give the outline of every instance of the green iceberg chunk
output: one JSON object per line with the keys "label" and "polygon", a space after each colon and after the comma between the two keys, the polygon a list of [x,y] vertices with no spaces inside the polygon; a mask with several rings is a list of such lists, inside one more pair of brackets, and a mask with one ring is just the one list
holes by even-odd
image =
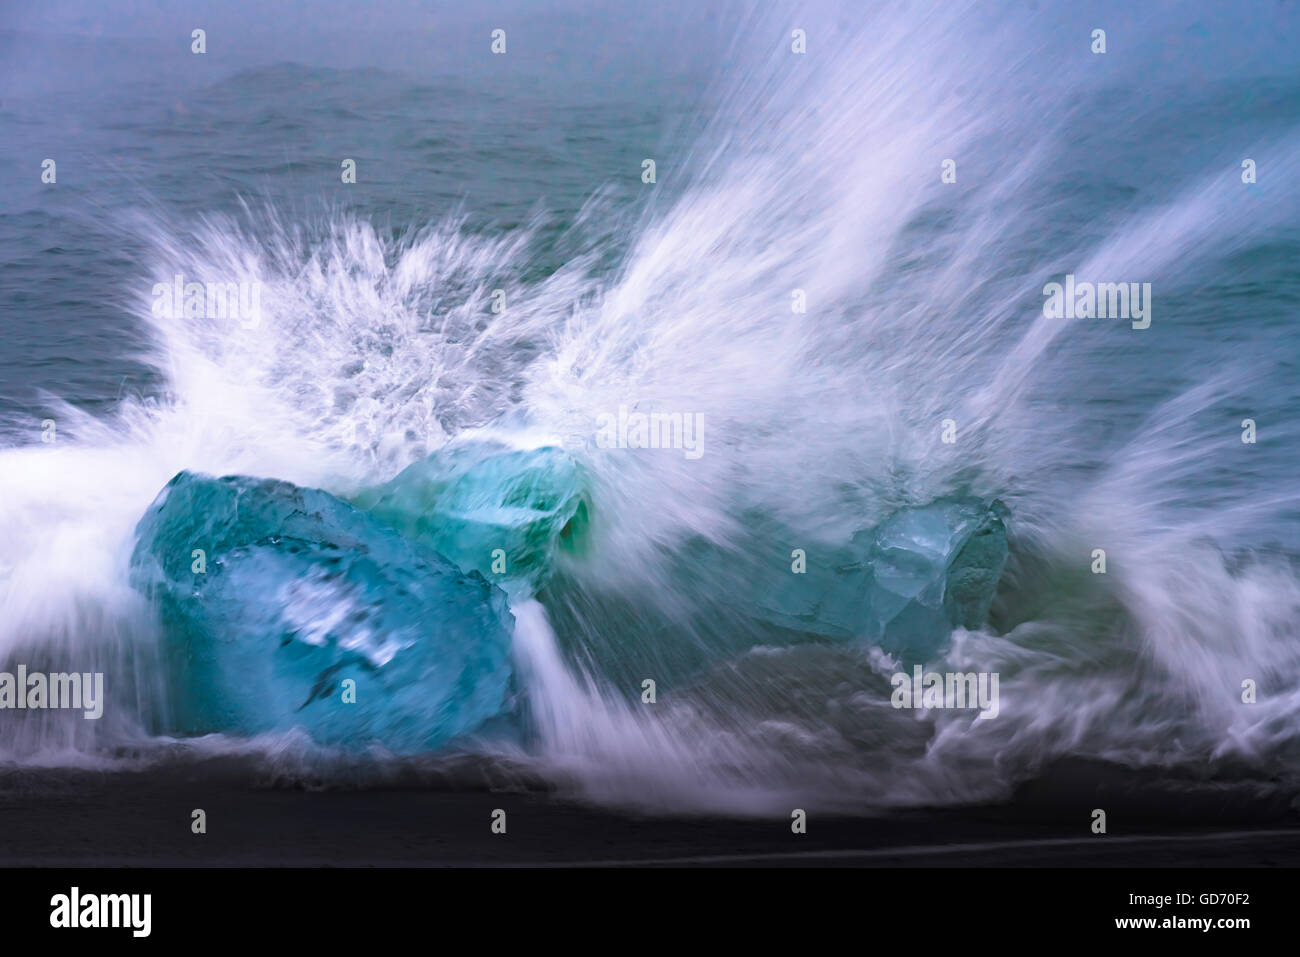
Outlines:
{"label": "green iceberg chunk", "polygon": [[464,568],[477,570],[515,597],[528,597],[539,591],[549,578],[556,554],[563,549],[575,553],[582,548],[589,519],[587,484],[583,471],[568,451],[552,446],[521,450],[492,442],[459,444],[447,447],[406,468],[389,482],[358,494],[353,501],[381,522],[451,559]]}
{"label": "green iceberg chunk", "polygon": [[954,627],[975,628],[986,621],[1007,556],[1006,518],[1010,515],[1000,502],[986,504],[976,499],[955,498],[900,511],[876,527],[855,533],[847,547],[813,548],[806,557],[806,570],[798,575],[769,562],[757,578],[754,603],[756,617],[787,628],[843,640],[858,640],[876,645],[908,662],[924,661],[945,645]]}

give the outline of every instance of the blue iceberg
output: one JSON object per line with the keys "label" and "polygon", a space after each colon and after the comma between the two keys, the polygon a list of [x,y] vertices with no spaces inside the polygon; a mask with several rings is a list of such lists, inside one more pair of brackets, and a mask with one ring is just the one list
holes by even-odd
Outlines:
{"label": "blue iceberg", "polygon": [[515,597],[529,597],[541,589],[550,576],[556,556],[562,551],[581,552],[589,519],[587,483],[583,470],[566,450],[552,446],[518,450],[493,442],[469,442],[449,446],[408,467],[386,484],[361,492],[353,501],[388,526],[446,556],[464,568],[477,570]]}
{"label": "blue iceberg", "polygon": [[396,753],[434,750],[459,735],[475,731],[509,708],[511,620],[504,593],[475,572],[465,573],[436,552],[409,541],[364,512],[323,491],[276,481],[237,476],[218,478],[181,472],[165,487],[139,523],[131,567],[132,584],[156,602],[166,629],[166,657],[175,694],[169,730],[187,734],[230,732],[246,735],[301,726],[318,742],[355,748],[377,743]]}

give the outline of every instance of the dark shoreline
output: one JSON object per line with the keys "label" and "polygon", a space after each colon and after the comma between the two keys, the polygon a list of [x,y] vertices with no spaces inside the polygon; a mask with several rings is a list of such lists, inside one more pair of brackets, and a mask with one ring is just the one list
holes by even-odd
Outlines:
{"label": "dark shoreline", "polygon": [[[134,772],[9,769],[0,776],[1,864],[12,867],[467,866],[567,866],[1284,867],[1300,865],[1300,805],[1293,790],[1253,783],[1189,782],[1094,762],[1066,761],[1054,765],[1004,803],[979,807],[921,809],[860,816],[809,815],[807,834],[792,834],[789,819],[651,816],[594,807],[538,790],[422,786],[328,790],[262,786],[245,769],[221,761],[165,766]],[[1107,810],[1108,834],[1091,834],[1091,811],[1098,806]],[[207,834],[191,834],[190,813],[196,807],[207,813]],[[507,834],[491,833],[491,813],[496,807],[507,810]]]}

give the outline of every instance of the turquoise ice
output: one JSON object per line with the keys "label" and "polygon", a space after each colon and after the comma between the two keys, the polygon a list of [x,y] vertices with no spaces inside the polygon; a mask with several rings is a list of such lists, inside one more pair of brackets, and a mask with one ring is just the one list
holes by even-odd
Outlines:
{"label": "turquoise ice", "polygon": [[[1006,509],[999,501],[988,504],[973,498],[953,498],[899,511],[878,526],[855,533],[848,545],[806,548],[806,572],[795,575],[787,564],[766,564],[777,571],[763,573],[753,588],[755,616],[798,631],[872,643],[910,663],[924,661],[943,647],[955,627],[976,628],[986,621],[1007,556]],[[798,536],[786,533],[784,539],[794,541]]]}
{"label": "turquoise ice", "polygon": [[521,450],[490,442],[468,442],[444,448],[405,469],[389,482],[357,495],[355,503],[392,528],[451,559],[465,569],[476,569],[516,598],[535,594],[548,579],[559,552],[580,552],[590,515],[584,471],[566,450],[553,446]]}
{"label": "turquoise ice", "polygon": [[[187,734],[230,732],[244,735],[302,727],[318,742],[355,747],[377,744],[397,753],[433,750],[501,714],[509,708],[511,622],[504,593],[475,572],[465,573],[431,549],[409,541],[368,514],[327,493],[278,481],[237,476],[218,478],[181,472],[164,488],[138,525],[131,582],[156,602],[165,628],[165,655],[174,692],[169,730]],[[345,702],[345,680],[355,681],[355,703]]]}
{"label": "turquoise ice", "polygon": [[[398,753],[434,750],[514,710],[510,657],[512,622],[506,596],[531,597],[544,587],[562,554],[582,553],[590,515],[588,478],[571,455],[553,446],[521,451],[491,442],[463,442],[412,465],[389,482],[357,494],[355,506],[323,491],[274,480],[179,473],[138,523],[131,582],[155,601],[165,626],[165,657],[174,694],[168,730],[190,735],[218,731],[246,734],[302,727],[319,742],[354,747],[378,744]],[[1007,556],[1006,508],[971,498],[951,498],[899,511],[876,526],[806,549],[804,574],[794,574],[787,561],[758,555],[737,581],[705,574],[695,582],[713,582],[716,598],[784,630],[876,645],[907,663],[926,661],[942,649],[955,627],[976,628],[986,621]],[[748,525],[756,541],[778,550],[800,536],[760,516]],[[692,568],[729,568],[737,554],[707,551]]]}

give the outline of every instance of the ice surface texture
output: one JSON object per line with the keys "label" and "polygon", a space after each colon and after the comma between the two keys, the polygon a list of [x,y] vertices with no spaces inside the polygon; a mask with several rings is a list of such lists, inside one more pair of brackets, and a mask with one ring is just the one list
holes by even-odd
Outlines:
{"label": "ice surface texture", "polygon": [[468,443],[443,449],[405,469],[390,482],[357,495],[356,503],[387,524],[469,570],[475,568],[514,597],[531,597],[545,584],[559,550],[580,551],[589,516],[584,474],[568,452],[551,445],[521,451],[492,443]]}
{"label": "ice surface texture", "polygon": [[779,574],[766,575],[754,593],[757,617],[794,629],[835,638],[853,639],[875,644],[908,663],[924,661],[944,646],[954,627],[976,628],[987,618],[1007,556],[1006,519],[1009,513],[999,501],[990,505],[973,498],[951,498],[900,511],[876,527],[855,533],[846,549],[808,549],[806,574],[794,574],[783,564]]}
{"label": "ice surface texture", "polygon": [[[327,493],[278,481],[237,476],[218,478],[181,472],[166,486],[139,523],[132,563],[132,583],[156,601],[164,623],[173,701],[172,730],[189,734],[219,731],[249,734],[301,726],[319,742],[359,747],[376,742],[397,753],[430,750],[476,728],[508,707],[511,623],[504,593],[474,572],[465,573],[432,550],[406,539],[364,512]],[[355,680],[355,704],[344,702],[344,679]],[[199,573],[195,550],[203,550],[203,570]]]}

